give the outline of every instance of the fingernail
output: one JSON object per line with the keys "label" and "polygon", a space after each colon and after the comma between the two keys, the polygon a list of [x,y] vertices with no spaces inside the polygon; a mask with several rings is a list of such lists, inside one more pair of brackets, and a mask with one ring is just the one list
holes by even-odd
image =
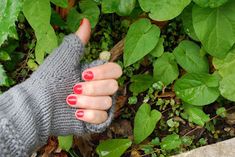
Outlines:
{"label": "fingernail", "polygon": [[79,110],[75,112],[77,113],[75,115],[77,119],[79,119],[83,117],[84,115],[84,111]]}
{"label": "fingernail", "polygon": [[77,97],[74,95],[70,95],[68,96],[67,96],[66,100],[67,104],[72,105],[76,105],[77,101]]}
{"label": "fingernail", "polygon": [[93,72],[91,71],[87,71],[83,72],[83,79],[89,81],[93,79],[94,77]]}
{"label": "fingernail", "polygon": [[82,85],[80,84],[76,84],[73,88],[74,93],[77,94],[82,94]]}
{"label": "fingernail", "polygon": [[83,23],[84,19],[82,19],[80,23],[80,27]]}

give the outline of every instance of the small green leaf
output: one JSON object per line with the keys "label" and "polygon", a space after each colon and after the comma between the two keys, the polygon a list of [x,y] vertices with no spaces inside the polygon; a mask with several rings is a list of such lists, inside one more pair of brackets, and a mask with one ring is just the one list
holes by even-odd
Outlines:
{"label": "small green leaf", "polygon": [[171,20],[180,14],[186,6],[190,4],[191,0],[139,0],[140,5],[141,7],[144,11],[149,13],[149,17],[154,20],[161,21]]}
{"label": "small green leaf", "polygon": [[216,114],[224,118],[226,117],[226,113],[227,113],[225,108],[223,107],[221,107],[216,110]]}
{"label": "small green leaf", "polygon": [[0,86],[7,86],[8,88],[9,84],[8,81],[9,79],[2,65],[0,63]]}
{"label": "small green leaf", "polygon": [[151,108],[149,104],[145,103],[141,105],[137,112],[135,116],[134,123],[134,140],[136,144],[140,143],[144,140],[152,133],[155,128],[157,123],[160,119],[161,118],[161,114],[159,111],[155,110],[151,110]]}
{"label": "small green leaf", "polygon": [[126,16],[130,15],[134,8],[135,8],[136,0],[120,0],[116,13],[121,16]]}
{"label": "small green leaf", "polygon": [[119,157],[131,146],[132,142],[128,139],[110,139],[105,141],[104,141],[100,143],[96,149],[97,154],[98,152],[99,157]]}
{"label": "small green leaf", "polygon": [[190,121],[192,121],[192,122],[201,126],[205,126],[203,125],[210,120],[209,116],[207,114],[206,115],[202,109],[202,107],[190,105],[186,103],[185,102],[183,106],[185,114],[187,114]]}
{"label": "small green leaf", "polygon": [[179,148],[182,143],[181,139],[180,139],[179,135],[175,134],[171,134],[173,135],[169,135],[163,138],[161,142],[161,149],[166,150],[172,150],[178,148]]}
{"label": "small green leaf", "polygon": [[105,13],[112,13],[116,12],[117,9],[120,2],[120,0],[102,0],[101,6],[102,8],[102,12]]}
{"label": "small green leaf", "polygon": [[37,65],[33,59],[29,59],[27,63],[27,64],[30,69],[34,71],[38,68],[38,63]]}
{"label": "small green leaf", "polygon": [[0,60],[4,61],[11,60],[10,56],[9,55],[6,51],[0,50]]}
{"label": "small green leaf", "polygon": [[200,56],[200,47],[196,44],[193,42],[187,40],[183,40],[185,41],[180,42],[180,44],[175,48],[173,53],[176,59],[176,60],[181,67],[188,72],[193,73],[208,73],[209,71],[209,66],[207,58],[204,56]]}
{"label": "small green leaf", "polygon": [[132,82],[129,88],[131,89],[129,90],[135,94],[133,95],[138,95],[140,93],[145,91],[150,88],[153,83],[153,77],[151,75],[145,74],[142,75],[142,74],[138,75],[135,75],[131,77],[131,82]]}
{"label": "small green leaf", "polygon": [[89,19],[90,23],[91,23],[91,27],[94,28],[98,22],[100,13],[99,7],[97,5],[93,0],[83,0],[79,1],[79,6],[81,10],[81,13],[79,13],[76,9],[76,8],[71,9],[68,15],[67,20],[67,24],[69,28],[72,32],[75,32],[79,26],[82,19],[85,18]]}
{"label": "small green leaf", "polygon": [[193,23],[194,29],[197,36],[201,42],[206,51],[211,55],[220,58],[224,58],[235,43],[235,8],[235,1],[231,0],[226,3],[226,4],[214,9],[208,8],[202,8],[196,5],[195,4],[192,11]]}
{"label": "small green leaf", "polygon": [[206,7],[215,8],[220,6],[226,3],[227,2],[229,1],[227,0],[193,0],[195,3],[201,7],[205,7],[206,9]]}
{"label": "small green leaf", "polygon": [[17,19],[18,15],[21,10],[23,2],[22,0],[2,0],[0,3],[0,39],[0,46],[2,45],[7,38],[9,36],[15,38],[16,38],[17,34],[15,27],[15,22]]}
{"label": "small green leaf", "polygon": [[150,52],[151,55],[155,57],[160,57],[164,52],[164,48],[163,44],[164,42],[164,38],[160,38],[157,44],[154,49]]}
{"label": "small green leaf", "polygon": [[68,152],[71,147],[72,147],[73,141],[73,135],[69,135],[67,136],[58,136],[59,147],[64,150]]}
{"label": "small green leaf", "polygon": [[52,3],[58,6],[63,8],[67,8],[68,6],[68,0],[50,0]]}
{"label": "small green leaf", "polygon": [[181,78],[177,80],[174,86],[174,89],[176,93],[176,95],[184,101],[190,104],[198,106],[203,106],[211,103],[215,101],[219,96],[220,95],[218,87],[219,85],[219,79],[217,76],[208,74],[201,74],[190,73],[186,74]]}
{"label": "small green leaf", "polygon": [[178,66],[176,62],[173,54],[169,53],[164,53],[161,57],[157,59],[153,65],[154,67],[154,72],[153,70],[154,75],[154,79],[155,81],[159,81],[163,82],[165,86],[169,85],[171,83],[178,77],[179,73]]}
{"label": "small green leaf", "polygon": [[157,44],[160,34],[160,29],[156,26],[151,24],[150,20],[146,19],[140,19],[131,25],[130,29],[128,31],[127,35],[125,39],[124,52],[124,66],[126,67],[136,62],[141,59],[146,55],[152,51]]}

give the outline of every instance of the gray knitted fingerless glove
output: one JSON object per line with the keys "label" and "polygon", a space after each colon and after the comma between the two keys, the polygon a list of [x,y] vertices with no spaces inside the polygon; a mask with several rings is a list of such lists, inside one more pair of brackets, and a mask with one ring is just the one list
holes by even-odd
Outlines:
{"label": "gray knitted fingerless glove", "polygon": [[[47,58],[37,71],[32,74],[31,77],[24,82],[12,88],[0,96],[0,157],[12,156],[16,157],[29,155],[32,151],[46,143],[47,140],[50,135],[66,135],[70,134],[81,135],[87,133],[104,131],[108,125],[110,125],[113,116],[114,104],[109,111],[109,119],[103,123],[98,125],[86,123],[75,118],[75,113],[76,109],[69,107],[66,103],[66,97],[71,94],[73,85],[81,81],[81,67],[79,63],[81,57],[84,49],[84,46],[76,35],[72,34],[65,37],[63,43],[49,56]],[[86,67],[94,66],[105,63],[103,61],[97,61]]]}

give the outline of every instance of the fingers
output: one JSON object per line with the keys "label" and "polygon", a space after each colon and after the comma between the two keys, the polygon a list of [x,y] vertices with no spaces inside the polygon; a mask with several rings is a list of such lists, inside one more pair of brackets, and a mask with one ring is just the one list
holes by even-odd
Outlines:
{"label": "fingers", "polygon": [[88,110],[78,109],[75,113],[75,117],[80,120],[90,123],[94,124],[98,124],[102,123],[106,121],[108,117],[108,115],[106,111],[94,110]]}
{"label": "fingers", "polygon": [[84,109],[104,110],[108,110],[112,105],[112,98],[108,96],[100,96],[96,97],[80,95],[72,94],[68,96],[66,100],[68,105],[69,104],[72,107]]}
{"label": "fingers", "polygon": [[82,73],[82,76],[83,80],[88,81],[98,80],[111,79],[115,79],[119,78],[122,74],[122,70],[120,66],[119,65],[115,63],[110,62],[102,65],[87,69]]}
{"label": "fingers", "polygon": [[91,32],[91,26],[89,20],[85,18],[84,17],[81,21],[80,26],[78,29],[75,34],[80,38],[83,43],[83,44],[87,44],[90,38]]}
{"label": "fingers", "polygon": [[102,80],[87,82],[81,82],[75,85],[73,89],[74,93],[77,94],[89,96],[102,96],[113,95],[118,89],[118,85],[117,81],[113,79],[108,79],[110,80]]}

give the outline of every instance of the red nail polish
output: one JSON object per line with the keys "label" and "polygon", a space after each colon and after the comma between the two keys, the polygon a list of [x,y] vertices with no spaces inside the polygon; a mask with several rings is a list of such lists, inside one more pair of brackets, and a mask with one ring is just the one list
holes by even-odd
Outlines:
{"label": "red nail polish", "polygon": [[80,22],[80,27],[83,23],[84,19],[83,18]]}
{"label": "red nail polish", "polygon": [[84,80],[89,81],[93,79],[94,77],[93,72],[91,71],[86,71],[84,72],[83,73],[83,78]]}
{"label": "red nail polish", "polygon": [[76,84],[73,88],[74,93],[77,94],[82,94],[82,85],[80,84]]}
{"label": "red nail polish", "polygon": [[74,95],[69,95],[66,99],[67,104],[72,105],[76,105],[77,101],[77,97]]}
{"label": "red nail polish", "polygon": [[77,113],[75,115],[77,119],[79,119],[83,117],[84,115],[84,111],[79,110],[75,112]]}

